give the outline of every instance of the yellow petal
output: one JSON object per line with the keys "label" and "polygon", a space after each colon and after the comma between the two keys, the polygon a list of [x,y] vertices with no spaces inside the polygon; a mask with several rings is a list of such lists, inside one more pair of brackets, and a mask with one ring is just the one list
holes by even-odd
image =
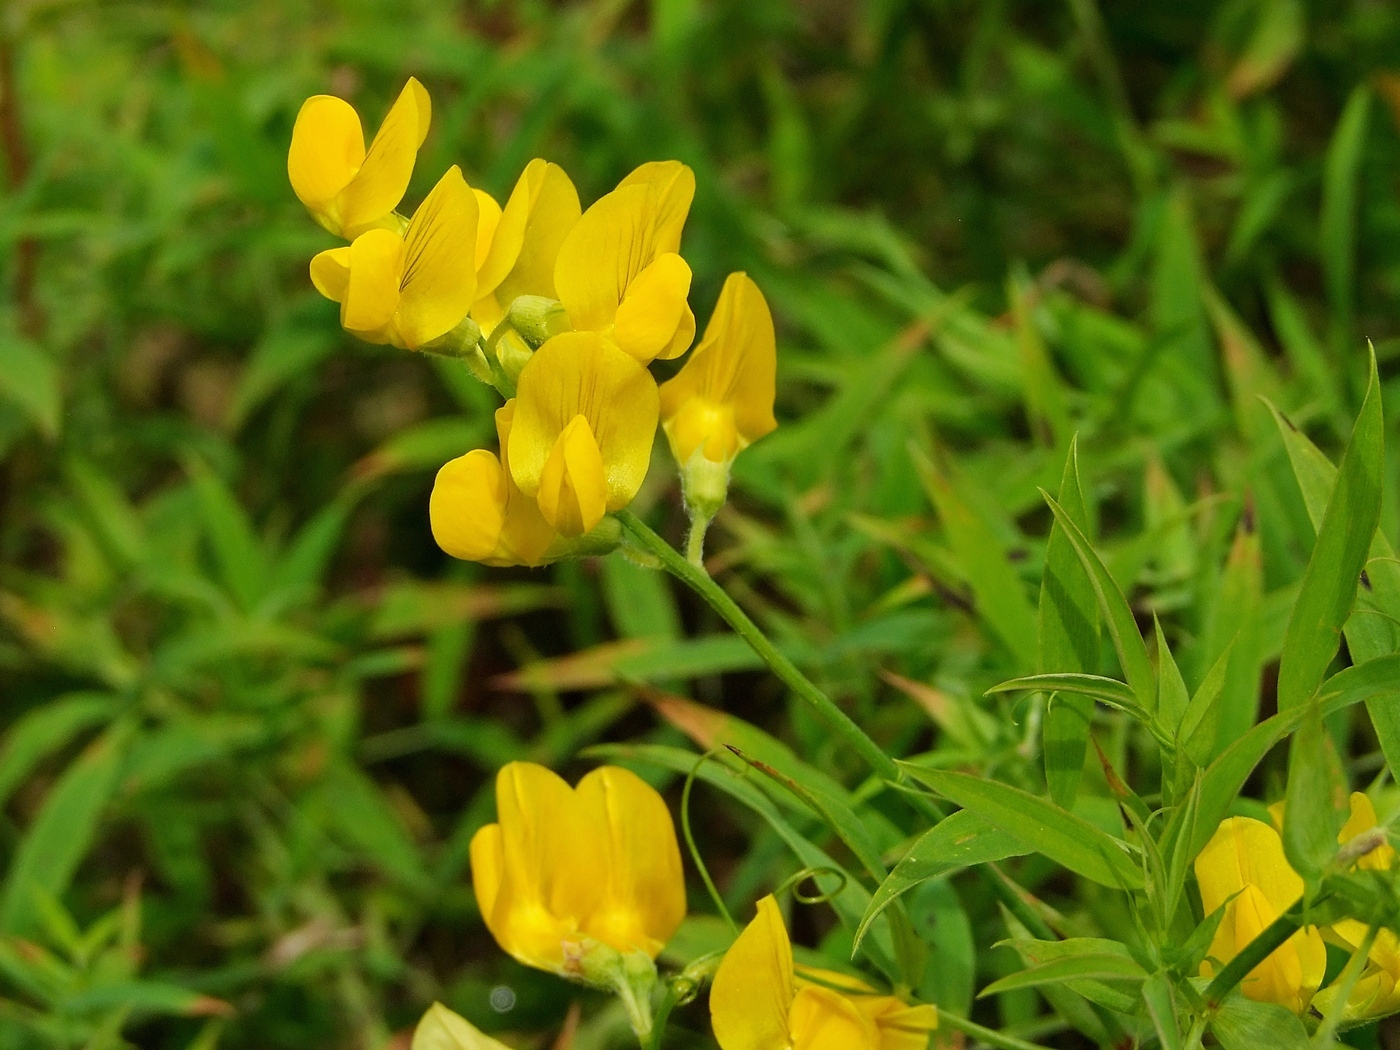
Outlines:
{"label": "yellow petal", "polygon": [[[506,206],[502,230],[498,233],[499,253],[494,241],[492,253],[480,277],[482,287],[494,287],[503,310],[520,295],[538,295],[550,298],[557,298],[554,275],[561,244],[580,218],[581,209],[577,191],[565,172],[558,165],[537,159],[527,165]],[[497,287],[489,284],[508,259],[512,261]],[[516,245],[514,229],[522,210],[526,217]]]}
{"label": "yellow petal", "polygon": [[497,554],[507,510],[506,474],[495,455],[486,450],[475,450],[444,465],[437,474],[429,501],[430,523],[434,539],[443,550],[454,558],[483,562]]}
{"label": "yellow petal", "polygon": [[652,186],[657,196],[656,217],[656,252],[678,252],[683,228],[694,197],[695,179],[692,169],[678,161],[671,160],[644,163],[622,180],[619,187],[642,184]]}
{"label": "yellow petal", "polygon": [[604,766],[586,775],[576,788],[581,808],[588,813],[592,826],[604,828],[604,838],[593,847],[606,852],[606,880],[598,907],[584,924],[584,932],[620,951],[642,950],[655,959],[686,915],[686,896],[680,854],[670,811],[659,793],[635,774],[623,768]]}
{"label": "yellow petal", "polygon": [[577,414],[560,434],[546,459],[540,478],[536,498],[542,516],[565,537],[580,536],[593,528],[606,513],[607,485],[602,457],[586,418]]}
{"label": "yellow petal", "polygon": [[463,247],[475,244],[478,215],[477,200],[463,179],[459,168],[455,165],[446,172],[416,212],[406,234],[402,295],[397,321],[405,346],[412,350],[450,331],[464,318],[475,300],[475,267],[471,252]]}
{"label": "yellow petal", "polygon": [[658,397],[655,384],[642,364],[592,332],[569,332],[550,339],[526,362],[518,381],[515,417],[508,463],[515,481],[526,495],[538,496],[546,463],[561,433],[580,415],[585,418],[600,453],[606,480],[606,509],[614,512],[631,502],[646,475],[658,416]]}
{"label": "yellow petal", "polygon": [[[531,566],[539,565],[544,561],[558,533],[542,516],[534,499],[520,492],[508,470],[503,470],[507,510],[500,539],[498,557],[492,564],[517,564]],[[507,458],[516,402],[512,398],[496,411],[495,418],[502,460]]]}
{"label": "yellow petal", "polygon": [[745,273],[734,273],[726,281],[702,340],[679,373],[661,387],[661,414],[677,462],[685,464],[698,448],[704,447],[706,457],[720,463],[777,427],[773,413],[776,369],[776,344],[772,317],[761,291]]}
{"label": "yellow petal", "polygon": [[721,1050],[785,1050],[791,1043],[788,1021],[794,998],[793,965],[790,941],[774,898],[770,895],[759,901],[756,917],[739,936],[723,958],[715,974],[710,995],[710,1007],[713,1030]]}
{"label": "yellow petal", "polygon": [[[687,298],[691,282],[691,269],[678,254],[668,253],[660,256],[632,280],[616,313],[613,339],[618,346],[645,365],[665,351],[671,351],[688,309]],[[688,343],[669,355],[674,357],[688,348]],[[691,332],[693,336],[693,315],[691,315]]]}
{"label": "yellow petal", "polygon": [[474,264],[478,272],[478,296],[493,290],[497,282],[486,283],[482,280],[480,272],[489,254],[502,218],[502,209],[492,196],[479,188],[472,188],[478,207],[478,225],[475,245]]}
{"label": "yellow petal", "polygon": [[376,134],[357,173],[343,191],[338,202],[340,222],[349,235],[377,222],[392,212],[401,200],[411,177],[418,149],[426,136],[430,121],[431,107],[427,92],[416,79],[410,78]]}
{"label": "yellow petal", "polygon": [[658,353],[657,358],[663,360],[671,360],[684,354],[694,341],[696,330],[696,318],[688,303],[683,304],[682,316],[671,339],[665,347]]}
{"label": "yellow petal", "polygon": [[398,235],[387,230],[372,230],[358,236],[349,248],[349,277],[341,311],[342,326],[368,341],[383,342],[389,339],[382,333],[394,318],[400,304],[400,286],[404,265],[404,242]]}
{"label": "yellow petal", "polygon": [[1206,915],[1210,914],[1229,897],[1247,885],[1253,885],[1276,912],[1281,913],[1303,895],[1303,882],[1287,862],[1278,832],[1268,824],[1247,817],[1235,817],[1224,820],[1194,863]]}
{"label": "yellow petal", "polygon": [[501,878],[488,926],[502,948],[524,964],[563,973],[571,972],[564,942],[577,936],[580,918],[593,910],[599,894],[601,867],[576,804],[574,792],[560,777],[541,766],[515,761],[502,768],[497,777],[498,822],[501,829]]}
{"label": "yellow petal", "polygon": [[349,289],[351,250],[348,246],[328,250],[318,253],[310,263],[310,275],[313,284],[322,295],[335,302],[343,302]]}
{"label": "yellow petal", "polygon": [[459,1015],[439,1003],[434,1003],[420,1021],[414,1033],[409,1050],[510,1050],[505,1045],[486,1035]]}
{"label": "yellow petal", "polygon": [[288,155],[288,175],[295,194],[313,212],[323,211],[351,181],[366,157],[361,122],[353,107],[337,96],[315,95],[304,102],[297,116]]}
{"label": "yellow petal", "polygon": [[929,1033],[938,1028],[938,1012],[936,1007],[930,1004],[910,1006],[893,997],[874,997],[874,1002],[867,1005],[859,999],[854,1000],[857,1008],[874,1020],[880,1034],[880,1050],[926,1050],[929,1040]]}
{"label": "yellow petal", "polygon": [[[1361,792],[1353,792],[1350,798],[1350,816],[1338,835],[1338,844],[1344,844],[1356,836],[1377,826],[1379,822],[1373,805],[1369,797]],[[1370,851],[1357,862],[1357,867],[1368,870],[1389,870],[1396,858],[1396,851],[1387,842]]]}
{"label": "yellow petal", "polygon": [[860,1013],[850,999],[835,991],[820,986],[806,986],[797,991],[790,1013],[790,1025],[792,1036],[792,1050],[882,1050],[877,1030],[871,1021]]}
{"label": "yellow petal", "polygon": [[474,835],[470,843],[469,855],[474,894],[485,925],[500,942],[501,936],[496,924],[496,904],[500,894],[504,865],[504,848],[502,830],[498,822],[481,827]]}

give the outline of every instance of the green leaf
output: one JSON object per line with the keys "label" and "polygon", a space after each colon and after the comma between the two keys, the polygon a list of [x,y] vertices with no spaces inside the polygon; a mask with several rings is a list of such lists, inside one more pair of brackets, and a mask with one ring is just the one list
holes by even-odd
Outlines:
{"label": "green leaf", "polygon": [[[1120,1013],[1134,1013],[1139,999],[1136,989],[1123,988],[1123,982],[1141,980],[1146,974],[1120,942],[1099,938],[1066,938],[1052,941],[1017,937],[1000,943],[1015,949],[1027,966],[1037,970],[1049,966],[1049,973],[1061,978],[1040,984],[1041,993],[1048,998],[1052,990],[1061,987],[1071,990],[1098,1004]],[[1075,960],[1085,956],[1094,957],[1093,968],[1113,967],[1124,976],[1108,981],[1096,975],[1063,973],[1076,967]]]}
{"label": "green leaf", "polygon": [[58,365],[42,350],[28,340],[13,334],[0,334],[0,397],[15,404],[43,435],[51,439],[57,436],[61,425],[62,399]]}
{"label": "green leaf", "polygon": [[1318,703],[1309,704],[1300,726],[1290,742],[1283,841],[1286,855],[1291,865],[1310,885],[1314,885],[1328,864],[1335,858],[1339,847],[1337,837],[1348,815],[1348,796],[1346,780],[1329,734],[1323,724]]}
{"label": "green leaf", "polygon": [[27,712],[7,730],[0,746],[0,805],[8,800],[11,794],[42,759],[67,745],[81,732],[113,717],[121,707],[116,697],[99,693],[70,693],[46,701],[44,705]]}
{"label": "green leaf", "polygon": [[131,730],[121,724],[105,732],[65,769],[45,799],[35,819],[24,834],[11,862],[0,903],[0,931],[27,934],[37,919],[33,890],[36,886],[55,898],[62,898],[78,866],[92,844],[103,813],[116,788]]}
{"label": "green leaf", "polygon": [[1089,542],[1067,511],[1055,500],[1042,490],[1042,495],[1074,549],[1090,580],[1127,681],[1142,708],[1150,712],[1155,705],[1156,681],[1146,647],[1126,598]]}
{"label": "green leaf", "polygon": [[1239,993],[1227,997],[1211,1021],[1210,1028],[1224,1050],[1308,1050],[1310,1044],[1306,1030],[1297,1016],[1282,1006],[1252,1000]]}
{"label": "green leaf", "polygon": [[155,981],[128,981],[98,984],[63,999],[64,1011],[80,1014],[126,1008],[137,1014],[149,1015],[206,1016],[232,1014],[233,1008],[226,1002],[178,985]]}
{"label": "green leaf", "polygon": [[986,987],[979,993],[978,998],[1022,988],[1032,988],[1047,984],[1062,984],[1080,980],[1117,981],[1142,981],[1146,975],[1142,967],[1124,954],[1085,952],[1045,961],[996,981]]}
{"label": "green leaf", "polygon": [[915,462],[925,489],[934,505],[957,559],[958,567],[972,589],[977,613],[1022,665],[1028,668],[1036,665],[1036,620],[1022,582],[1009,559],[996,530],[962,493],[960,481],[950,464],[927,456],[915,450]]}
{"label": "green leaf", "polygon": [[227,412],[226,423],[230,429],[240,429],[257,406],[291,380],[310,371],[339,345],[333,329],[323,325],[310,326],[304,325],[276,329],[263,336],[254,347],[247,360]]}
{"label": "green leaf", "polygon": [[1278,708],[1282,713],[1300,705],[1313,694],[1338,648],[1341,632],[1355,601],[1358,583],[1376,532],[1380,517],[1384,422],[1375,359],[1371,356],[1371,383],[1343,459],[1285,637],[1278,684]]}
{"label": "green leaf", "polygon": [[967,774],[932,769],[904,762],[899,765],[908,775],[1020,840],[1023,844],[1091,881],[1113,888],[1140,889],[1144,884],[1142,872],[1126,844],[1048,801],[1014,787]]}
{"label": "green leaf", "polygon": [[1197,762],[1204,764],[1226,743],[1237,738],[1257,722],[1261,677],[1266,658],[1263,632],[1259,624],[1263,584],[1263,565],[1259,534],[1255,526],[1253,507],[1245,506],[1208,612],[1203,655],[1217,665],[1223,653],[1231,652],[1220,687],[1218,706],[1211,716],[1216,728],[1207,738],[1205,727],[1193,753]]}
{"label": "green leaf", "polygon": [[1159,971],[1146,978],[1142,985],[1141,994],[1146,1011],[1156,1033],[1161,1050],[1183,1050],[1183,1040],[1177,1020],[1177,1009],[1172,989],[1172,980],[1167,972]]}
{"label": "green leaf", "polygon": [[[1359,664],[1400,649],[1400,632],[1392,618],[1400,618],[1400,565],[1388,540],[1378,528],[1372,540],[1363,585],[1355,608],[1343,629],[1352,661]],[[1272,409],[1313,526],[1320,529],[1337,476],[1336,469],[1323,453],[1278,410]],[[1400,770],[1400,705],[1367,702],[1368,712],[1391,770]]]}
{"label": "green leaf", "polygon": [[603,592],[610,616],[619,635],[628,638],[646,637],[675,641],[683,635],[675,598],[666,574],[637,565],[619,554],[600,560]]}
{"label": "green leaf", "polygon": [[1025,854],[1031,850],[1017,839],[996,827],[971,810],[964,809],[949,815],[915,841],[875,892],[855,934],[855,942],[858,947],[876,917],[896,899],[923,883],[956,870]]}
{"label": "green leaf", "polygon": [[187,461],[187,469],[194,487],[206,533],[223,586],[243,610],[251,611],[266,592],[268,569],[266,553],[245,511],[224,482],[201,461],[191,457]]}
{"label": "green leaf", "polygon": [[[1053,523],[1048,540],[1038,610],[1039,669],[1043,672],[1092,672],[1097,666],[1099,647],[1099,616],[1093,584],[1059,521]],[[1043,718],[1042,743],[1048,789],[1053,800],[1065,809],[1073,806],[1084,764],[1094,703],[1091,695],[1068,690],[1052,694]],[[1076,439],[1071,440],[1058,500],[1083,533],[1088,531],[1088,513],[1080,483]]]}
{"label": "green leaf", "polygon": [[329,826],[337,832],[340,839],[354,847],[371,863],[410,888],[423,891],[429,883],[418,849],[378,786],[358,768],[342,761],[329,764],[315,797]]}
{"label": "green leaf", "polygon": [[1319,224],[1319,253],[1332,313],[1333,350],[1338,353],[1350,337],[1354,307],[1357,204],[1359,176],[1364,155],[1371,94],[1365,84],[1359,84],[1352,92],[1344,108],[1325,157],[1322,182],[1322,209]]}
{"label": "green leaf", "polygon": [[1175,738],[1189,703],[1189,696],[1185,682],[1163,633],[1160,622],[1154,613],[1154,629],[1158,655],[1157,718],[1171,736]]}

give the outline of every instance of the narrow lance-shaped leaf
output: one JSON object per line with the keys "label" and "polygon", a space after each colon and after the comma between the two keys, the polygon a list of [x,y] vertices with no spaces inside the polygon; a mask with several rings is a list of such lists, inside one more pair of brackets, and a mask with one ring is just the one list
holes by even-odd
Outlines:
{"label": "narrow lance-shaped leaf", "polygon": [[[1049,535],[1038,610],[1039,665],[1042,672],[1089,672],[1096,669],[1099,644],[1099,618],[1093,584],[1059,521],[1054,522]],[[1090,696],[1069,691],[1052,693],[1044,716],[1042,738],[1047,785],[1054,801],[1066,809],[1073,806],[1084,764],[1094,702]],[[1077,438],[1071,441],[1059,493],[1060,504],[1084,533],[1088,532],[1088,515],[1078,471]]]}
{"label": "narrow lance-shaped leaf", "polygon": [[1143,887],[1143,872],[1124,844],[1093,825],[1046,800],[1006,784],[965,774],[927,768],[908,763],[899,765],[912,778],[924,784],[991,823],[1052,860],[1090,880],[1109,887],[1135,889]]}
{"label": "narrow lance-shaped leaf", "polygon": [[1383,421],[1379,383],[1373,354],[1367,394],[1346,450],[1286,632],[1278,681],[1278,706],[1281,713],[1303,704],[1315,691],[1338,648],[1342,629],[1351,611],[1358,585],[1379,522],[1383,457]]}
{"label": "narrow lance-shaped leaf", "polygon": [[1301,725],[1290,743],[1283,840],[1286,856],[1293,867],[1311,887],[1338,852],[1337,836],[1346,818],[1349,803],[1345,778],[1329,734],[1323,724],[1318,702],[1309,703]]}
{"label": "narrow lance-shaped leaf", "polygon": [[1332,310],[1332,339],[1334,352],[1339,351],[1350,337],[1353,309],[1358,179],[1364,152],[1370,105],[1370,90],[1361,84],[1352,93],[1344,109],[1326,154],[1323,175],[1323,200],[1319,226],[1319,247],[1328,296]]}
{"label": "narrow lance-shaped leaf", "polygon": [[1074,549],[1091,581],[1102,613],[1127,681],[1142,706],[1149,711],[1155,708],[1156,683],[1148,653],[1126,598],[1089,542],[1067,511],[1054,499],[1042,490],[1042,495]]}

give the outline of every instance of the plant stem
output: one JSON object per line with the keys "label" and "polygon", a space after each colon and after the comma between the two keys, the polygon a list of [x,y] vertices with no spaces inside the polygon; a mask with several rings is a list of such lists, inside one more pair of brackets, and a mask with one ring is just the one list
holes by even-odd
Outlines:
{"label": "plant stem", "polygon": [[655,1014],[650,1035],[642,1045],[644,1050],[661,1050],[669,1015],[677,1002],[677,996],[674,989],[668,988]]}
{"label": "plant stem", "polygon": [[787,656],[783,655],[723,589],[701,568],[687,560],[632,512],[626,509],[616,512],[617,519],[638,539],[641,546],[660,560],[664,568],[694,590],[744,639],[769,668],[833,730],[843,738],[881,778],[897,782],[901,775],[897,764],[858,725],[799,670]]}
{"label": "plant stem", "polygon": [[1184,1043],[1184,1050],[1200,1050],[1207,1021],[1207,1016],[1203,1014],[1196,1017]]}
{"label": "plant stem", "polygon": [[1050,1050],[1042,1044],[1033,1043],[989,1029],[974,1022],[940,1009],[938,1015],[940,1025],[944,1024],[973,1037],[988,1045],[1008,1050]]}
{"label": "plant stem", "polygon": [[704,541],[711,519],[695,514],[691,519],[691,524],[687,535],[686,558],[693,565],[708,575],[703,564]]}
{"label": "plant stem", "polygon": [[[700,567],[690,562],[632,512],[624,508],[615,515],[635,538],[639,546],[658,560],[663,568],[700,595],[747,643],[784,683],[815,711],[824,722],[843,737],[877,775],[886,781],[897,782],[905,779],[898,765],[843,711],[782,654],[728,594]],[[977,866],[977,870],[1007,907],[1038,939],[1058,939],[1056,934],[1025,898],[1020,888],[994,865]],[[945,815],[921,793],[910,792],[906,796],[922,816],[937,822]]]}

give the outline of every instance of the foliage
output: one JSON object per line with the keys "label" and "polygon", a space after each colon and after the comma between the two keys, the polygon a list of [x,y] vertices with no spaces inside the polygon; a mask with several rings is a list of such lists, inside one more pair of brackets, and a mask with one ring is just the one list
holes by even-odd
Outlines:
{"label": "foliage", "polygon": [[[494,815],[495,770],[526,759],[578,776],[603,758],[632,767],[685,811],[719,900],[688,861],[691,915],[661,960],[675,970],[725,946],[760,898],[799,875],[826,903],[789,911],[795,949],[940,1006],[940,1037],[1041,1045],[1300,1045],[1299,1020],[1196,976],[1212,937],[1191,866],[1221,820],[1287,798],[1283,848],[1308,887],[1307,907],[1267,928],[1281,944],[1303,922],[1395,922],[1392,882],[1336,859],[1346,788],[1370,791],[1383,821],[1397,810],[1400,530],[1392,441],[1400,282],[1400,15],[1385,5],[1242,0],[1170,5],[872,0],[864,4],[739,0],[430,3],[50,4],[28,0],[0,13],[0,128],[9,188],[0,209],[7,297],[0,307],[0,792],[5,874],[0,896],[0,1047],[397,1047],[434,999],[508,1041],[543,1046],[563,1026],[578,1050],[629,1044],[618,1004],[517,966],[491,944],[467,882],[467,843]],[[309,284],[305,260],[329,245],[288,190],[285,152],[300,101],[329,89],[378,119],[412,73],[433,91],[434,124],[408,197],[418,201],[451,163],[501,200],[530,157],[557,160],[591,201],[641,161],[674,156],[695,168],[698,192],[685,240],[695,306],[713,304],[727,272],[747,270],[772,303],[779,334],[778,428],[737,459],[731,500],[711,527],[709,570],[772,650],[756,655],[723,607],[619,556],[509,572],[451,562],[431,543],[426,496],[440,464],[490,439],[494,401],[458,364],[356,343]],[[665,450],[632,510],[676,542],[685,518]],[[838,705],[899,767],[872,777],[861,749],[827,726],[797,678]],[[667,1046],[711,1046],[703,996],[672,1014]],[[1379,1045],[1374,1023],[1340,1032],[1356,1048]],[[1351,954],[1333,945],[1329,984]]]}

